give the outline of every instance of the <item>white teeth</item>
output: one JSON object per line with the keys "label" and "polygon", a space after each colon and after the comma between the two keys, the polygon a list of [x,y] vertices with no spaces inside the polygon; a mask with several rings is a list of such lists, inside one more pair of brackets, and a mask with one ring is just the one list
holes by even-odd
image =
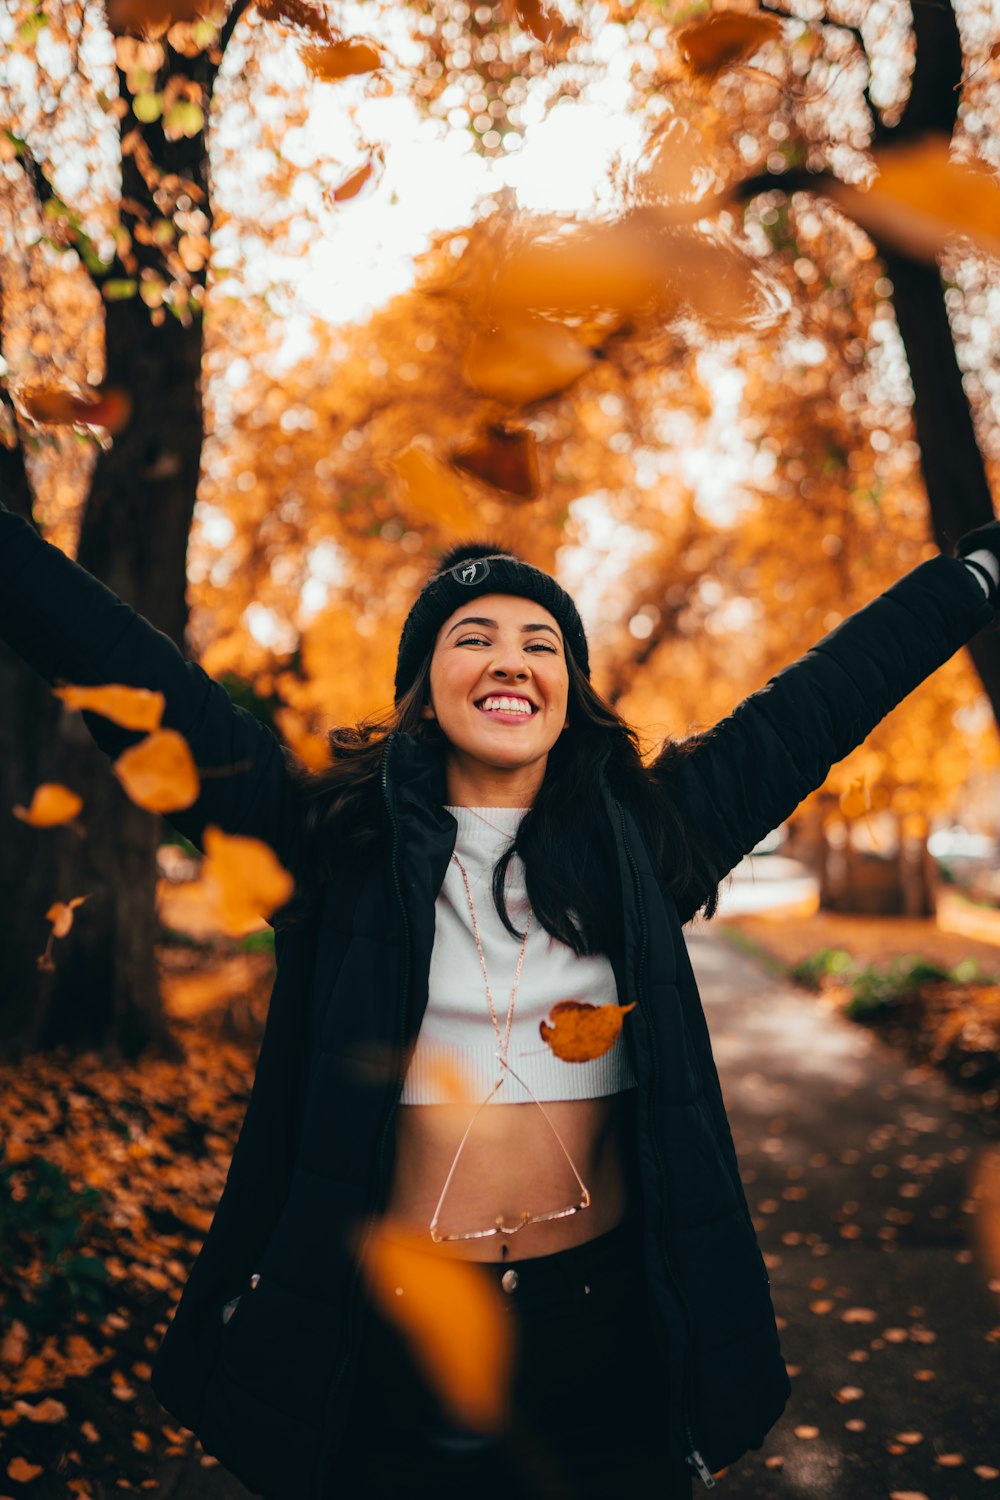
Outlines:
{"label": "white teeth", "polygon": [[484,711],[494,710],[504,712],[517,712],[527,715],[532,713],[532,705],[526,700],[518,698],[511,698],[504,696],[492,696],[485,699],[481,706]]}

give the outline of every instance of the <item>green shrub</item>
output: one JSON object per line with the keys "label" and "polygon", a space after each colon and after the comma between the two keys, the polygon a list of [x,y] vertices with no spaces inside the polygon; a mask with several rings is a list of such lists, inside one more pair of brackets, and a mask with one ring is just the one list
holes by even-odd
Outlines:
{"label": "green shrub", "polygon": [[797,982],[811,988],[819,989],[823,978],[831,974],[839,974],[846,975],[854,965],[854,960],[846,950],[833,948],[825,948],[807,957],[789,970],[791,977]]}
{"label": "green shrub", "polygon": [[75,1190],[59,1166],[39,1155],[20,1163],[0,1167],[0,1300],[4,1324],[16,1317],[41,1332],[55,1332],[81,1312],[89,1319],[100,1320],[110,1308],[107,1267],[97,1256],[84,1252],[83,1245],[103,1200],[97,1189]]}

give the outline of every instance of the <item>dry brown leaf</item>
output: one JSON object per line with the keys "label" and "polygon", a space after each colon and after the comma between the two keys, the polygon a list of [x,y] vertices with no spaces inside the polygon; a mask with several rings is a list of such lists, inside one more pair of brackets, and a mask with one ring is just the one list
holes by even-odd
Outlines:
{"label": "dry brown leaf", "polygon": [[383,162],[383,155],[380,149],[374,151],[364,164],[345,179],[337,186],[329,191],[327,195],[333,202],[340,203],[353,200],[373,178],[377,169],[381,169]]}
{"label": "dry brown leaf", "polygon": [[547,9],[541,0],[505,0],[505,10],[519,25],[547,47],[562,51],[578,34],[577,28],[569,25],[558,12]]}
{"label": "dry brown leaf", "polygon": [[15,1410],[31,1422],[44,1424],[57,1423],[65,1420],[67,1416],[67,1407],[57,1399],[49,1397],[34,1405],[24,1400],[14,1401]]}
{"label": "dry brown leaf", "polygon": [[992,256],[1000,255],[1000,187],[993,173],[982,164],[957,161],[950,153],[949,138],[942,133],[930,133],[917,140],[877,150],[873,155],[880,174],[866,191],[838,182],[831,182],[825,190],[851,218],[866,230],[878,244],[933,264],[949,240],[964,235]]}
{"label": "dry brown leaf", "polygon": [[158,691],[118,684],[107,684],[98,686],[63,685],[52,690],[69,709],[90,711],[109,719],[124,728],[149,732],[160,726],[165,705],[164,695]]}
{"label": "dry brown leaf", "polygon": [[299,52],[310,73],[324,81],[335,81],[351,76],[375,71],[381,65],[381,54],[375,43],[363,38],[349,38],[329,43],[303,46]]}
{"label": "dry brown leaf", "polygon": [[83,805],[83,799],[60,783],[42,783],[35,788],[30,806],[26,808],[16,803],[12,810],[15,817],[31,826],[40,827],[52,827],[67,823],[77,816]]}
{"label": "dry brown leaf", "polygon": [[424,1238],[383,1226],[375,1232],[363,1267],[379,1312],[398,1326],[443,1404],[458,1421],[480,1432],[498,1432],[508,1418],[512,1361],[510,1325],[494,1286],[474,1263],[427,1248]]}
{"label": "dry brown leaf", "polygon": [[499,328],[473,335],[466,348],[463,364],[463,377],[474,390],[505,403],[520,406],[564,390],[582,376],[592,365],[594,357],[574,333],[560,324],[539,317],[507,317]]}
{"label": "dry brown leaf", "polygon": [[257,0],[257,10],[262,19],[275,23],[298,28],[332,43],[336,39],[328,21],[320,9],[306,0]]}
{"label": "dry brown leaf", "polygon": [[568,1000],[553,1005],[548,1021],[542,1021],[539,1026],[540,1036],[556,1056],[569,1063],[582,1063],[593,1060],[610,1050],[620,1036],[625,1015],[635,1007],[636,1001],[626,1005],[613,1004],[599,1005]]}
{"label": "dry brown leaf", "polygon": [[748,58],[767,42],[777,40],[781,34],[779,17],[759,12],[749,14],[720,10],[682,26],[675,34],[678,47],[688,71],[695,77],[711,79],[726,69]]}
{"label": "dry brown leaf", "polygon": [[10,392],[19,409],[33,421],[45,425],[79,425],[104,427],[114,433],[121,431],[131,416],[132,403],[128,393],[118,387],[103,387],[89,392],[52,387],[32,387]]}
{"label": "dry brown leaf", "polygon": [[113,36],[158,37],[163,35],[176,23],[187,23],[203,19],[219,21],[221,7],[217,0],[106,0],[106,11],[109,29]]}
{"label": "dry brown leaf", "polygon": [[538,238],[511,250],[495,273],[488,292],[489,302],[503,324],[503,313],[544,312],[558,317],[613,312],[622,317],[650,304],[659,304],[670,295],[664,284],[664,257],[653,230],[658,223],[648,215],[631,221],[587,226],[571,225],[558,234]]}
{"label": "dry brown leaf", "polygon": [[528,429],[508,429],[501,426],[491,426],[469,444],[451,455],[452,464],[496,489],[527,499],[535,499],[540,489],[535,435]]}
{"label": "dry brown leaf", "polygon": [[222,930],[233,936],[242,936],[260,926],[261,919],[289,901],[294,889],[294,879],[280,863],[270,846],[257,839],[240,835],[231,835],[209,824],[204,831],[205,859],[202,866],[202,882]]}
{"label": "dry brown leaf", "polygon": [[67,936],[73,925],[73,910],[84,902],[87,896],[73,898],[67,903],[53,903],[46,913],[46,917],[53,925],[52,937],[61,938]]}
{"label": "dry brown leaf", "polygon": [[401,487],[406,510],[423,520],[432,522],[448,532],[473,531],[477,524],[477,515],[461,484],[445,463],[438,459],[418,437],[388,463]]}
{"label": "dry brown leaf", "polygon": [[21,1457],[15,1457],[8,1463],[6,1471],[8,1477],[20,1483],[26,1483],[38,1477],[43,1471],[42,1466],[33,1464]]}
{"label": "dry brown leaf", "polygon": [[190,807],[197,800],[200,789],[200,779],[187,742],[177,731],[162,728],[150,734],[137,745],[127,750],[111,766],[127,794],[135,804],[152,812],[167,813]]}

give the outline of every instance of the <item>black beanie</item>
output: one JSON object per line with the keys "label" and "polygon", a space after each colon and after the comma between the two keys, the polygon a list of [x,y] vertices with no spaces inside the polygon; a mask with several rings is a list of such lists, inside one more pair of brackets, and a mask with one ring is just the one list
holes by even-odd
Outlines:
{"label": "black beanie", "polygon": [[395,699],[397,703],[413,684],[442,624],[457,608],[479,596],[494,593],[526,597],[543,606],[559,623],[566,645],[583,674],[590,679],[589,652],[583,624],[571,596],[548,574],[492,542],[471,541],[454,546],[441,558],[439,570],[428,580],[409,612],[401,632],[395,677]]}

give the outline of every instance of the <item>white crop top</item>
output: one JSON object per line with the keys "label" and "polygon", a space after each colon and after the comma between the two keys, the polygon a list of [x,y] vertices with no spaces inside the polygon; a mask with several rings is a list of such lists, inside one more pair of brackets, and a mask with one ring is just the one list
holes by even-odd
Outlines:
{"label": "white crop top", "polygon": [[[448,1102],[446,1080],[458,1076],[477,1105],[487,1096],[500,1074],[494,1034],[461,871],[451,860],[435,906],[435,936],[430,967],[428,1003],[400,1097],[404,1105]],[[606,1054],[588,1063],[567,1063],[557,1057],[542,1040],[538,1027],[559,1000],[573,999],[596,1004],[618,1003],[617,987],[611,964],[605,956],[577,956],[572,949],[551,937],[535,918],[529,931],[510,1037],[508,1061],[539,1100],[583,1099],[609,1095],[637,1085],[624,1034]],[[502,925],[492,897],[492,871],[526,809],[448,807],[458,824],[456,851],[468,873],[498,1024],[503,1035],[520,944]],[[515,854],[507,873],[507,909],[513,923],[522,933],[528,912],[523,861]],[[509,1073],[491,1103],[530,1103],[530,1096]]]}

